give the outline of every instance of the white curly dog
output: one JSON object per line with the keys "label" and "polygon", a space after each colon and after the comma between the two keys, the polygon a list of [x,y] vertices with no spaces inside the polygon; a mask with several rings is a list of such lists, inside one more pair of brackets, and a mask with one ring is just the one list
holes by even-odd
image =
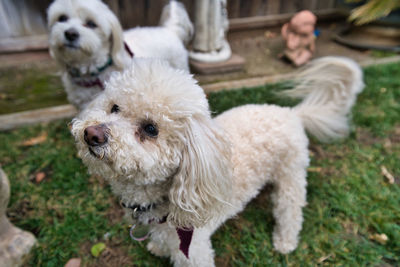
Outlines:
{"label": "white curly dog", "polygon": [[166,63],[155,60],[137,60],[127,71],[112,76],[104,91],[72,122],[72,132],[76,140],[79,154],[91,173],[104,177],[111,185],[113,192],[120,198],[128,217],[132,217],[136,224],[150,225],[150,240],[147,249],[159,256],[169,256],[176,266],[214,266],[214,255],[210,238],[214,231],[225,221],[244,209],[245,205],[268,183],[273,184],[273,214],[275,221],[273,240],[275,249],[282,253],[289,253],[296,248],[303,220],[302,209],[306,204],[306,173],[309,162],[307,131],[324,142],[346,136],[349,127],[347,117],[358,93],[363,89],[362,72],[356,63],[346,58],[326,57],[313,62],[297,74],[298,85],[287,94],[303,98],[302,102],[293,108],[270,105],[247,105],[234,108],[212,119],[205,94],[189,74],[169,67]]}
{"label": "white curly dog", "polygon": [[159,27],[136,27],[123,33],[121,26],[117,18],[109,8],[99,0],[56,0],[50,6],[48,10],[49,40],[49,52],[61,68],[63,82],[69,101],[81,110],[91,100],[104,89],[104,83],[113,71],[121,71],[130,65],[133,57],[160,58],[169,62],[171,66],[189,71],[188,53],[184,46],[193,36],[193,26],[182,4],[173,0],[163,8]]}

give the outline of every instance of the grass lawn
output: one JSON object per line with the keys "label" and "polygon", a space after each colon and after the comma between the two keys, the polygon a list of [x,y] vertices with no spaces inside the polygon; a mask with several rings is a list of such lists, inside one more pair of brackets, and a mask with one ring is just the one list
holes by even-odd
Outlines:
{"label": "grass lawn", "polygon": [[[312,160],[308,175],[308,204],[304,211],[304,220],[300,243],[296,251],[288,255],[281,255],[273,250],[271,237],[273,222],[267,189],[251,202],[246,210],[235,219],[229,221],[217,231],[213,238],[213,243],[216,253],[217,266],[313,266],[317,265],[338,266],[400,266],[400,63],[370,67],[365,70],[366,89],[359,97],[353,112],[353,131],[348,139],[332,144],[323,144],[311,139],[310,152]],[[121,221],[122,215],[116,199],[111,195],[109,187],[100,179],[88,175],[85,168],[77,157],[74,143],[67,126],[68,121],[58,121],[53,123],[0,133],[0,163],[10,179],[12,192],[8,215],[14,224],[35,234],[39,242],[29,258],[29,266],[63,266],[71,257],[81,257],[85,266],[168,266],[169,260],[152,256],[145,248],[146,242],[138,243],[130,240],[127,225]],[[264,87],[209,94],[211,109],[217,114],[234,106],[250,103],[277,103],[283,105],[293,105],[290,101],[277,99],[271,92],[282,87],[269,85]],[[99,257],[91,256],[90,247],[99,242],[105,242],[106,248]],[[381,172],[383,167],[396,178],[392,184]]]}

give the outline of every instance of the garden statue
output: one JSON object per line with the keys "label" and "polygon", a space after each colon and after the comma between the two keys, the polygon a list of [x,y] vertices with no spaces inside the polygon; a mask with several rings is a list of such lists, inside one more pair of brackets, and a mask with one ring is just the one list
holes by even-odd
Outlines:
{"label": "garden statue", "polygon": [[23,264],[25,257],[29,252],[33,246],[36,242],[35,237],[30,233],[22,230],[16,227],[10,223],[6,215],[6,207],[7,209],[10,193],[10,188],[8,179],[6,175],[0,167],[0,265],[3,267],[8,267],[19,266]]}
{"label": "garden statue", "polygon": [[226,4],[226,0],[197,0],[195,7],[195,36],[192,45],[192,50],[189,54],[190,58],[197,61],[210,63],[226,61],[231,57],[231,49],[226,39],[226,34],[229,24],[227,16]]}
{"label": "garden statue", "polygon": [[315,38],[314,31],[317,18],[313,13],[307,10],[296,13],[289,22],[283,25],[281,32],[283,37],[286,42],[286,48],[282,56],[284,58],[288,60],[297,66],[303,65],[309,61],[312,57],[315,50]]}

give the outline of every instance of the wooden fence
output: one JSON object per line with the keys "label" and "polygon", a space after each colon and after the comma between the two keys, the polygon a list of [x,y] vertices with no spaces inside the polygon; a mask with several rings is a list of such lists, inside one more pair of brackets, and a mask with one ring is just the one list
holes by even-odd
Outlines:
{"label": "wooden fence", "polygon": [[294,13],[294,12],[306,9],[314,11],[321,10],[331,9],[335,7],[336,0],[324,0],[320,1],[314,0],[228,0],[228,10],[229,18],[239,18],[259,16],[275,15],[279,14]]}
{"label": "wooden fence", "polygon": [[[293,13],[305,9],[316,11],[331,10],[337,6],[337,0],[227,0],[228,15],[230,19],[243,18]],[[119,18],[124,28],[128,28],[136,26],[157,25],[163,6],[167,4],[169,0],[104,0]],[[180,0],[185,6],[192,20],[194,19],[195,0]]]}
{"label": "wooden fence", "polygon": [[[0,52],[21,51],[28,49],[43,49],[47,48],[47,42],[46,11],[52,0],[13,0],[0,0],[0,14],[5,15],[0,18]],[[274,26],[285,22],[290,18],[293,13],[305,9],[309,9],[317,14],[319,19],[326,17],[329,18],[339,18],[337,14],[333,12],[345,0],[227,0],[227,7],[230,24],[230,30],[246,30],[250,28]],[[158,24],[162,9],[170,0],[103,0],[113,11],[119,19],[124,29],[139,26],[153,26]],[[184,4],[192,21],[194,21],[195,5],[195,0],[178,0]],[[7,13],[7,9],[13,8],[14,12],[9,14]],[[4,30],[4,26],[9,26],[11,25],[8,30]]]}
{"label": "wooden fence", "polygon": [[[229,19],[246,18],[274,15],[293,13],[303,9],[308,9],[314,11],[328,10],[336,7],[339,0],[227,0],[227,7]],[[169,0],[103,0],[113,11],[120,20],[123,27],[125,29],[137,26],[153,26],[158,24],[162,8],[167,4]],[[42,21],[46,19],[46,11],[52,0],[35,0],[35,3],[31,0],[19,0],[14,3],[16,9],[19,10],[19,15],[7,18],[11,24],[17,24],[26,23],[29,29],[29,16],[27,16],[30,8],[39,11],[38,16],[41,16]],[[193,22],[194,19],[195,0],[178,0],[184,4]],[[9,2],[9,7],[14,0],[3,0]],[[27,10],[21,10],[20,5],[21,5]],[[47,29],[44,28],[39,31],[43,32]],[[21,32],[22,36],[25,33]]]}

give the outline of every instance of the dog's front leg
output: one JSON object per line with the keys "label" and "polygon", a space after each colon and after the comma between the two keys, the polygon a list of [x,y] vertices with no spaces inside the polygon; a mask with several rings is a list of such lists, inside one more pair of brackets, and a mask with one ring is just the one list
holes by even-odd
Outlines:
{"label": "dog's front leg", "polygon": [[279,171],[277,177],[272,195],[273,205],[274,203],[273,212],[275,223],[273,235],[274,248],[281,253],[289,253],[297,247],[298,241],[298,236],[301,229],[303,220],[302,209],[306,204],[306,172],[304,167],[300,166],[292,169],[288,166],[285,166],[284,170]]}
{"label": "dog's front leg", "polygon": [[169,257],[171,254],[171,247],[168,242],[174,242],[176,238],[176,236],[175,238],[176,233],[174,228],[169,227],[167,223],[163,223],[165,224],[154,225],[151,230],[150,240],[148,244],[147,245],[147,249],[153,254],[160,257]]}

